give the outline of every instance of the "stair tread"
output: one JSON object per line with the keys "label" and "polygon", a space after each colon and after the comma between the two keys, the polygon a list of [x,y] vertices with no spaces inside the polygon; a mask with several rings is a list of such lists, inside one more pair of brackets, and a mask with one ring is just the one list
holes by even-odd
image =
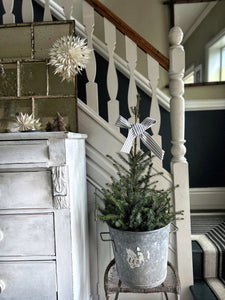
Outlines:
{"label": "stair tread", "polygon": [[198,243],[197,241],[192,241],[192,251],[193,257],[192,255],[193,261],[193,270],[194,280],[203,280],[203,251],[201,247]]}
{"label": "stair tread", "polygon": [[194,240],[192,242],[192,252],[199,253],[203,253],[203,251],[198,242]]}
{"label": "stair tread", "polygon": [[218,299],[212,291],[205,281],[197,281],[199,282],[195,282],[194,285],[190,287],[190,289],[192,293],[195,300],[216,300]]}

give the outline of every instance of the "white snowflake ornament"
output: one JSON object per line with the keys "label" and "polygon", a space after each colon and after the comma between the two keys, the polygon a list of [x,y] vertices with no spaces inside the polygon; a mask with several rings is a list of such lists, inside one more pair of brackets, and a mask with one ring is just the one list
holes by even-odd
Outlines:
{"label": "white snowflake ornament", "polygon": [[17,115],[17,119],[18,129],[20,131],[26,131],[34,129],[34,123],[35,121],[33,117],[33,114],[29,115],[27,113],[23,114],[21,111],[18,117]]}
{"label": "white snowflake ornament", "polygon": [[77,73],[81,73],[82,70],[85,69],[89,60],[91,50],[87,46],[86,40],[81,38],[70,35],[71,36],[64,36],[55,42],[49,52],[50,58],[50,64],[55,67],[55,74],[60,74],[62,78],[62,81],[66,80],[70,82],[72,81]]}

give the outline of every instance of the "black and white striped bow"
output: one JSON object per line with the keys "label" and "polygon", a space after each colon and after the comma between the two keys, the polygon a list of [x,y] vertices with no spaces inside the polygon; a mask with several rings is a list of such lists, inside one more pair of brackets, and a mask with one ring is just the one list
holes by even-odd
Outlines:
{"label": "black and white striped bow", "polygon": [[121,128],[125,128],[129,129],[128,135],[126,140],[121,150],[121,152],[129,153],[133,144],[134,139],[138,136],[140,136],[140,138],[143,143],[150,150],[160,159],[162,160],[164,155],[164,151],[161,148],[154,140],[151,135],[146,132],[147,129],[153,126],[156,122],[157,121],[149,117],[146,117],[141,123],[137,123],[133,125],[130,124],[124,117],[120,116],[116,122],[115,125]]}

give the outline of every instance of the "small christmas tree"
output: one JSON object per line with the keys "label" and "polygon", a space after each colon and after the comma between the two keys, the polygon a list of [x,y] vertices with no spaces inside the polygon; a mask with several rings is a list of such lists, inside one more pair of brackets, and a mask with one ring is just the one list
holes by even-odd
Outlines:
{"label": "small christmas tree", "polygon": [[53,123],[49,122],[47,123],[46,127],[46,131],[67,131],[66,126],[63,120],[63,118],[59,113],[58,111],[57,113],[53,120]]}
{"label": "small christmas tree", "polygon": [[58,113],[60,112],[57,112],[55,117],[54,118],[52,126],[52,131],[66,131],[66,127],[63,121],[63,117]]}
{"label": "small christmas tree", "polygon": [[[153,164],[150,155],[150,151],[144,153],[140,151],[137,151],[137,140],[135,140],[135,144],[130,153],[126,157],[121,154],[117,154],[121,160],[121,163],[110,156],[106,156],[112,161],[117,172],[118,178],[111,177],[112,182],[107,184],[107,188],[102,189],[102,196],[97,196],[104,202],[104,207],[98,206],[101,215],[97,215],[99,219],[105,222],[111,227],[122,230],[129,231],[148,231],[158,229],[167,225],[179,214],[183,214],[183,211],[175,212],[172,209],[170,194],[174,189],[174,187],[172,187],[167,190],[156,190],[156,181],[152,178],[163,174],[159,173],[152,174],[152,170]],[[131,109],[135,116],[135,123],[138,121],[139,103],[140,99],[138,97],[137,106]],[[122,164],[123,161],[127,167]]]}
{"label": "small christmas tree", "polygon": [[51,132],[52,130],[52,123],[50,122],[49,121],[46,125],[45,131],[46,130],[47,132]]}

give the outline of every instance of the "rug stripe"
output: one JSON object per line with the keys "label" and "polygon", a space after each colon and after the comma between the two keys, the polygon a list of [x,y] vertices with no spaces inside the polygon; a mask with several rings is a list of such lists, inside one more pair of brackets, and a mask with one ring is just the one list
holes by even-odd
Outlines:
{"label": "rug stripe", "polygon": [[209,286],[218,298],[218,299],[223,300],[225,300],[225,287],[220,280],[215,278],[210,278],[212,279],[206,279],[206,281]]}
{"label": "rug stripe", "polygon": [[219,261],[218,276],[225,285],[225,222],[223,222],[208,232],[207,231],[206,235],[216,247],[218,250],[218,257]]}
{"label": "rug stripe", "polygon": [[203,256],[204,262],[204,277],[206,278],[217,277],[217,270],[218,260],[217,249],[213,243],[204,235],[197,235],[199,236],[194,236],[194,238],[200,245],[204,252],[204,258]]}

